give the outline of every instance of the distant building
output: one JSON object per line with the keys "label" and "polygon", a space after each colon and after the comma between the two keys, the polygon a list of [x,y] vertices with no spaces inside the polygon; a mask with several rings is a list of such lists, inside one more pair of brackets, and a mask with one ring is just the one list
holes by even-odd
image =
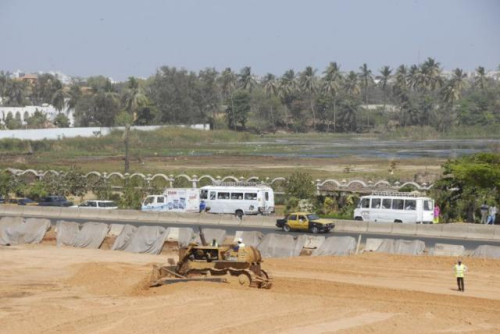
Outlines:
{"label": "distant building", "polygon": [[379,110],[385,109],[385,111],[390,112],[394,112],[398,111],[396,106],[391,104],[385,104],[387,105],[381,104],[370,104],[364,105],[366,104],[361,104],[360,108],[371,111],[381,109]]}
{"label": "distant building", "polygon": [[13,107],[0,107],[0,121],[4,124],[7,117],[10,112],[15,119],[17,113],[24,125],[26,124],[26,120],[34,115],[36,111],[40,112],[47,116],[48,121],[53,122],[58,114],[62,113],[68,117],[70,125],[70,127],[74,127],[74,110],[72,109],[68,110],[64,109],[61,111],[55,109],[52,105],[48,104],[43,104],[40,106],[35,106]]}

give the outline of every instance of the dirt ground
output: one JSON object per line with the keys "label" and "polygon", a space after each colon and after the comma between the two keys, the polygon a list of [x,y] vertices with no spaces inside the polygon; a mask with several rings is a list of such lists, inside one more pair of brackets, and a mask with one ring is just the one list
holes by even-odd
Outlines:
{"label": "dirt ground", "polygon": [[465,258],[464,262],[469,267],[465,293],[457,292],[452,270],[455,258],[425,256],[417,257],[368,254],[346,257],[307,257],[266,260],[263,265],[275,278],[272,290],[261,290],[214,283],[182,283],[150,289],[144,288],[153,263],[166,263],[172,253],[158,256],[126,253],[116,251],[61,248],[49,245],[0,247],[0,333],[345,333],[500,333],[500,261]]}

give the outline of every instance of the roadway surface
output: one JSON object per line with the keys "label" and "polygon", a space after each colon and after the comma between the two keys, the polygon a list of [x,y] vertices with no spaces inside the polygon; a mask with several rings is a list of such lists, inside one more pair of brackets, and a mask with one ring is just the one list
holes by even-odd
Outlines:
{"label": "roadway surface", "polygon": [[[258,231],[264,234],[274,233],[281,234],[299,235],[304,233],[309,234],[305,232],[285,232],[275,227],[259,227],[232,225],[195,224],[185,223],[157,223],[137,222],[114,220],[116,221],[103,220],[102,222],[110,224],[129,224],[137,227],[142,226],[183,227],[188,227],[193,228],[197,233],[199,225],[204,228],[224,229],[228,236],[234,236],[236,231]],[[382,238],[393,239],[420,240],[425,242],[427,248],[434,247],[435,243],[441,243],[463,245],[466,250],[473,250],[481,245],[485,245],[500,246],[500,241],[463,239],[451,238],[428,237],[388,234],[365,233],[361,233],[362,239],[360,244],[365,244],[367,238]],[[325,234],[320,234],[327,237],[332,236],[349,236],[357,238],[361,234],[358,232],[336,232],[334,230]],[[66,219],[69,221],[73,221],[81,223],[89,222],[89,219]],[[53,225],[60,219],[50,219]]]}

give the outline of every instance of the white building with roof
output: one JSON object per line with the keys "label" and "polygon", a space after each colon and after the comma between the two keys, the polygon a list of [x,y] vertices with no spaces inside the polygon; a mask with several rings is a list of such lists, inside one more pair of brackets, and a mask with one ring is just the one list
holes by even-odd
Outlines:
{"label": "white building with roof", "polygon": [[34,115],[36,111],[40,112],[46,116],[48,121],[53,122],[58,114],[62,113],[68,117],[70,125],[70,127],[74,127],[74,110],[72,109],[68,110],[64,109],[60,111],[56,109],[52,105],[48,104],[43,104],[40,106],[32,106],[14,107],[10,107],[0,106],[0,121],[4,124],[9,112],[14,118],[19,117],[23,124],[26,124],[26,120]]}

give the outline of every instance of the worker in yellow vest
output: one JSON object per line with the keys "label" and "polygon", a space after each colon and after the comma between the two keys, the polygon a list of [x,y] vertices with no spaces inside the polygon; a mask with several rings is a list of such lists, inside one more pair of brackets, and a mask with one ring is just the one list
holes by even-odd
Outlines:
{"label": "worker in yellow vest", "polygon": [[460,291],[464,292],[464,276],[465,272],[469,269],[463,264],[462,264],[461,260],[458,260],[456,265],[454,267],[454,272],[457,279],[458,289],[458,291]]}

